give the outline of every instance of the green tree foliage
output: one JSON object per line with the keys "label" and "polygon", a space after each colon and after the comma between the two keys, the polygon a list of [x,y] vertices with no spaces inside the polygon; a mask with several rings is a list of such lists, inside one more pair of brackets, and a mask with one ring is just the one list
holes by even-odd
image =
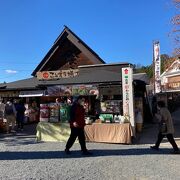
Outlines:
{"label": "green tree foliage", "polygon": [[170,66],[169,62],[170,58],[167,54],[162,54],[161,57],[161,73],[162,73]]}
{"label": "green tree foliage", "polygon": [[175,57],[171,57],[166,54],[162,54],[161,57],[161,73],[163,73],[169,66],[170,68],[170,65],[174,62],[176,58]]}
{"label": "green tree foliage", "polygon": [[134,66],[134,73],[146,73],[150,79],[151,78],[153,77],[153,70],[152,65],[144,66],[143,66],[139,64],[135,65]]}
{"label": "green tree foliage", "polygon": [[[134,64],[134,73],[146,73],[150,79],[153,78],[153,63],[150,65],[144,66],[140,64]],[[170,56],[166,54],[162,54],[161,57],[161,74],[170,66],[175,59],[176,58],[170,57]]]}

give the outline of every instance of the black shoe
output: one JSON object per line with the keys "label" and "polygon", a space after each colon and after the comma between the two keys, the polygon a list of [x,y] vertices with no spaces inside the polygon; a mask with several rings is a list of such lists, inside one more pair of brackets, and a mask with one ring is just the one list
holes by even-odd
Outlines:
{"label": "black shoe", "polygon": [[82,155],[92,155],[92,153],[88,151],[84,151],[83,150]]}
{"label": "black shoe", "polygon": [[65,149],[65,153],[68,155],[72,154],[71,153],[68,149]]}
{"label": "black shoe", "polygon": [[173,150],[175,151],[171,152],[171,154],[180,154],[180,150]]}
{"label": "black shoe", "polygon": [[151,149],[159,151],[158,150],[160,149],[156,146],[150,146]]}

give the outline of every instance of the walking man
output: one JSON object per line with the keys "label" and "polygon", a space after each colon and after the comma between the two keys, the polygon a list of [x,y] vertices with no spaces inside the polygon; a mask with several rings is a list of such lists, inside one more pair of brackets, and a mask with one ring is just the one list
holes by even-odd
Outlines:
{"label": "walking man", "polygon": [[84,130],[85,124],[85,110],[83,106],[85,101],[85,99],[81,96],[79,96],[76,102],[72,105],[70,113],[70,123],[71,133],[66,145],[65,152],[66,154],[70,154],[70,149],[74,143],[77,137],[78,137],[79,142],[81,147],[82,154],[85,155],[90,155],[91,153],[87,150],[86,146]]}
{"label": "walking man", "polygon": [[[178,147],[175,141],[173,136],[174,130],[173,122],[172,119],[171,115],[169,111],[165,106],[165,105],[164,101],[160,101],[157,103],[157,107],[159,111],[160,117],[159,124],[161,124],[159,131],[158,138],[155,144],[155,146],[151,146],[151,149],[158,150],[159,150],[159,147],[161,142],[165,136],[166,136],[168,140],[171,144],[174,150],[172,153],[177,154],[179,154],[180,152]],[[162,125],[163,123],[163,127]]]}

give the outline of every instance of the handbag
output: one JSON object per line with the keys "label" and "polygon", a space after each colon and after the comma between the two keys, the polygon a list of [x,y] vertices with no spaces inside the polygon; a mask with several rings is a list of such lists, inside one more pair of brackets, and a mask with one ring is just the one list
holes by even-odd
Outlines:
{"label": "handbag", "polygon": [[162,133],[167,133],[167,124],[165,122],[161,122],[159,127],[159,131]]}

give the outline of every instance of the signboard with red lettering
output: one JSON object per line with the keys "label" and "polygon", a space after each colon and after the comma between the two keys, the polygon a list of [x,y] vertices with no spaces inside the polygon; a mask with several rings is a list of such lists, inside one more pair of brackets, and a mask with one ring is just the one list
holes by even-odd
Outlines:
{"label": "signboard with red lettering", "polygon": [[50,71],[47,71],[37,72],[37,79],[42,80],[51,80],[63,78],[67,78],[77,76],[79,74],[79,70],[77,69],[71,69],[69,70]]}

